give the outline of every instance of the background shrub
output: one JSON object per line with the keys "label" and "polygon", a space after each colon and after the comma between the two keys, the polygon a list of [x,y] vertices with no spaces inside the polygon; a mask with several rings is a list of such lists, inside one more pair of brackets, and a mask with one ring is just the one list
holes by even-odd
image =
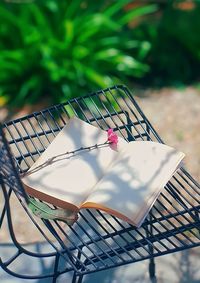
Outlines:
{"label": "background shrub", "polygon": [[139,78],[149,71],[149,66],[145,63],[145,59],[151,47],[145,39],[134,39],[134,30],[128,26],[129,22],[156,11],[157,6],[153,4],[126,8],[127,4],[134,1],[120,0],[116,1],[46,0],[19,4],[1,2],[0,7],[1,28],[0,33],[0,97],[12,107],[18,107],[26,103],[32,104],[43,99],[51,99],[51,102],[56,103],[72,97],[84,94],[88,91],[109,86],[121,82],[125,83],[133,77]]}
{"label": "background shrub", "polygon": [[[1,24],[0,33],[0,105],[7,103],[11,107],[19,107],[25,104],[31,104],[46,99],[51,100],[47,103],[57,103],[72,97],[82,95],[88,92],[120,83],[126,84],[131,87],[135,84],[149,87],[157,86],[191,84],[199,81],[200,57],[200,1],[195,0],[185,1],[156,1],[104,0],[100,1],[84,0],[46,0],[42,1],[16,0],[9,0],[0,3],[0,19]],[[15,4],[9,1],[18,1]]]}
{"label": "background shrub", "polygon": [[200,16],[200,1],[163,1],[160,5],[157,13],[148,19],[148,24],[145,20],[134,33],[137,34],[136,38],[140,40],[145,38],[151,47],[150,51],[145,59],[145,63],[149,66],[149,72],[144,75],[144,79],[139,82],[148,86],[179,85],[196,83],[200,78],[199,72],[200,68]]}

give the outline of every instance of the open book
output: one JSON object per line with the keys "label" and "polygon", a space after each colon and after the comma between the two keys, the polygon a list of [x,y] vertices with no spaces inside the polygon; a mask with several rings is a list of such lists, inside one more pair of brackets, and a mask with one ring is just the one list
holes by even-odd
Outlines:
{"label": "open book", "polygon": [[118,138],[117,150],[114,150],[110,144],[106,143],[107,139],[107,132],[73,116],[53,141],[33,165],[22,179],[28,194],[39,199],[47,202],[64,209],[71,209],[75,211],[86,208],[93,208],[102,210],[110,214],[120,218],[135,226],[140,226],[163,188],[175,172],[184,156],[184,154],[166,145],[154,142],[146,141],[135,141],[128,143],[122,138]]}

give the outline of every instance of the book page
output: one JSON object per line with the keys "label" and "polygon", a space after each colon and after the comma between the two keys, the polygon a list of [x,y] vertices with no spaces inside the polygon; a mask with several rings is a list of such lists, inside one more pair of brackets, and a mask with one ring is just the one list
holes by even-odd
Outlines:
{"label": "book page", "polygon": [[172,176],[177,167],[184,156],[184,154],[168,146],[158,143],[147,141],[136,141],[128,144],[125,148],[119,155],[117,159],[107,173],[97,185],[85,202],[82,207],[88,207],[99,208],[107,211],[119,217],[123,215],[126,220],[128,219],[137,226],[140,221],[148,211],[152,204],[158,196],[160,191]]}
{"label": "book page", "polygon": [[[52,197],[67,203],[71,203],[79,207],[88,195],[90,191],[106,172],[107,168],[110,164],[117,157],[118,152],[110,148],[110,145],[103,145],[93,149],[81,151],[74,154],[62,155],[65,152],[76,150],[82,147],[87,147],[102,144],[107,141],[107,132],[89,124],[75,117],[70,119],[68,123],[60,132],[46,150],[31,168],[28,172],[28,175],[22,178],[22,182],[27,186],[36,190],[33,195],[36,196],[38,191],[40,199],[48,201],[52,203]],[[48,160],[57,155],[61,155],[49,163]],[[127,143],[120,137],[119,142],[122,145]],[[31,190],[29,188],[28,193],[32,194]],[[59,204],[63,205],[60,201]]]}

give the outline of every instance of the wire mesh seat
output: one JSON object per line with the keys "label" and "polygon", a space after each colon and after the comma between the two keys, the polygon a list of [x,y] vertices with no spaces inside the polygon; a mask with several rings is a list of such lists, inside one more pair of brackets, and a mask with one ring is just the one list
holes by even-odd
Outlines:
{"label": "wire mesh seat", "polygon": [[[3,259],[0,252],[0,265],[5,271],[14,276],[25,279],[51,278],[54,283],[60,275],[71,271],[75,272],[71,282],[81,282],[83,275],[102,270],[151,258],[150,275],[153,276],[153,258],[185,249],[200,246],[200,186],[184,168],[180,168],[167,184],[149,214],[142,227],[138,229],[131,225],[117,218],[93,209],[82,210],[79,214],[79,220],[72,226],[63,225],[58,221],[38,220],[29,210],[26,203],[27,197],[20,180],[19,173],[26,172],[42,153],[67,122],[70,116],[75,115],[84,120],[103,129],[113,128],[119,136],[123,137],[126,141],[143,140],[163,142],[143,113],[127,88],[123,86],[116,86],[84,96],[72,99],[66,102],[6,123],[0,129],[0,178],[1,192],[3,201],[0,212],[0,229],[6,219],[11,238],[16,250],[9,259]],[[13,227],[12,208],[10,201],[12,194],[16,196],[33,225],[37,227],[49,248],[49,252],[33,252],[18,241]],[[14,262],[24,257],[31,262],[40,260],[51,261],[51,266],[45,274],[29,274],[20,273]],[[51,235],[50,238],[46,233],[47,229]]]}

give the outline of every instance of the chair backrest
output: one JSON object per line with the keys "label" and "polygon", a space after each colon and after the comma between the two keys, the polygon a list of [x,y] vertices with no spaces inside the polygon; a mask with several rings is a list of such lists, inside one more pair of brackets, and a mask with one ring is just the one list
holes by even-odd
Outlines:
{"label": "chair backrest", "polygon": [[4,133],[3,131],[3,127],[0,123],[0,178],[2,185],[5,184],[15,192],[27,200],[27,195],[24,189],[22,184],[12,156],[9,146]]}

